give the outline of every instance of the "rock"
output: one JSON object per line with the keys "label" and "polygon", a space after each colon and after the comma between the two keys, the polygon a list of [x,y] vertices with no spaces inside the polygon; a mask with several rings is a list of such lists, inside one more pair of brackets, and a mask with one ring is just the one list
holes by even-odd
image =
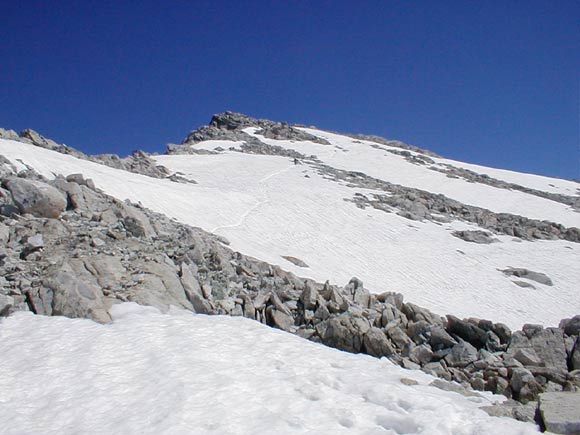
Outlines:
{"label": "rock", "polygon": [[404,350],[410,348],[413,344],[412,340],[408,336],[402,329],[397,326],[387,329],[386,333],[388,337],[395,345],[399,350]]}
{"label": "rock", "polygon": [[443,327],[439,326],[431,327],[431,333],[429,342],[433,349],[438,350],[440,349],[452,347],[457,344],[457,341],[447,333]]}
{"label": "rock", "polygon": [[63,195],[55,188],[45,183],[38,181],[19,178],[14,178],[5,183],[10,191],[14,201],[21,213],[29,213],[37,217],[57,218],[65,211],[67,203]]}
{"label": "rock", "polygon": [[399,312],[402,308],[404,298],[402,294],[394,292],[385,292],[380,294],[376,295],[377,300],[385,304],[389,304],[395,307]]}
{"label": "rock", "polygon": [[525,366],[540,366],[544,364],[537,355],[533,348],[528,349],[524,348],[522,349],[518,349],[514,355],[514,358],[520,362]]}
{"label": "rock", "polygon": [[422,368],[424,372],[447,380],[451,380],[451,376],[443,362],[439,361],[440,362],[430,362],[425,364]]}
{"label": "rock", "polygon": [[576,393],[559,392],[541,393],[539,401],[539,409],[542,420],[547,430],[553,433],[560,434],[580,434],[580,394]]}
{"label": "rock", "polygon": [[452,382],[447,381],[440,379],[436,379],[428,385],[445,391],[449,391],[457,393],[467,397],[481,397],[481,395],[475,392],[470,390],[459,384]]}
{"label": "rock", "polygon": [[411,303],[406,303],[402,305],[401,311],[406,315],[409,320],[418,321],[423,320],[431,324],[439,325],[443,325],[443,321],[441,317],[432,313],[428,310]]}
{"label": "rock", "polygon": [[379,357],[388,356],[392,355],[396,352],[383,331],[380,329],[375,327],[371,327],[365,334],[363,338],[364,352],[372,356]]}
{"label": "rock", "polygon": [[14,299],[11,297],[6,295],[0,294],[0,317],[4,316],[8,316],[11,312],[14,305]]}
{"label": "rock", "polygon": [[[61,315],[74,318],[89,318],[98,322],[103,323],[111,321],[107,308],[104,302],[101,290],[92,285],[80,280],[75,276],[68,272],[61,270],[54,276],[48,280],[47,285],[53,291],[52,312],[53,315]],[[71,268],[63,267],[66,270]]]}
{"label": "rock", "polygon": [[409,358],[414,362],[422,366],[430,362],[433,356],[433,352],[429,345],[423,344],[424,345],[417,346],[411,349],[409,353]]}
{"label": "rock", "polygon": [[418,383],[416,380],[408,378],[401,378],[400,381],[403,384],[407,386],[411,386],[418,385]]}
{"label": "rock", "polygon": [[532,280],[541,284],[545,285],[552,286],[553,284],[552,280],[544,273],[536,272],[523,268],[509,268],[501,271],[508,276],[514,276],[527,279]]}
{"label": "rock", "polygon": [[571,356],[570,359],[570,366],[571,370],[580,370],[580,341],[577,341]]}
{"label": "rock", "polygon": [[273,307],[274,306],[269,306],[266,311],[268,322],[268,324],[282,330],[287,331],[292,331],[294,324],[294,320],[292,316]]}
{"label": "rock", "polygon": [[524,331],[516,331],[512,336],[511,342],[507,351],[507,355],[512,357],[521,349],[532,349],[543,366],[550,368],[567,371],[567,358],[566,345],[564,339],[563,330],[556,328],[548,328],[544,329],[539,326],[531,325],[525,325]]}
{"label": "rock", "polygon": [[532,381],[534,381],[534,377],[532,373],[528,369],[522,368],[514,368],[512,372],[511,381],[511,385],[512,389],[515,393],[519,393],[522,388],[527,384]]}
{"label": "rock", "polygon": [[451,234],[465,241],[474,243],[479,244],[490,244],[499,241],[492,237],[490,233],[484,231],[476,230],[470,231],[469,229],[464,231],[455,231]]}
{"label": "rock", "polygon": [[282,258],[283,258],[290,262],[299,267],[306,268],[310,267],[303,261],[298,258],[291,256],[282,256]]}
{"label": "rock", "polygon": [[368,321],[361,317],[343,314],[329,320],[324,336],[322,338],[324,344],[339,349],[354,353],[358,353],[362,350],[364,336],[371,327]]}
{"label": "rock", "polygon": [[492,331],[497,335],[500,340],[501,344],[506,344],[510,342],[512,333],[509,327],[506,325],[502,323],[495,323],[494,325],[493,323]]}
{"label": "rock", "polygon": [[317,306],[320,296],[317,290],[312,285],[307,284],[301,294],[299,299],[303,306],[307,310],[315,310]]}
{"label": "rock", "polygon": [[488,338],[487,332],[472,323],[462,320],[461,320],[454,316],[448,315],[447,317],[448,321],[447,328],[447,332],[455,335],[468,342],[479,349],[486,345]]}
{"label": "rock", "polygon": [[580,315],[577,315],[570,319],[564,319],[559,323],[559,328],[564,330],[564,333],[569,336],[576,335],[580,335]]}
{"label": "rock", "polygon": [[473,362],[477,360],[478,356],[478,352],[476,348],[469,343],[465,341],[461,341],[453,347],[448,355],[444,359],[447,364],[452,367],[464,367]]}
{"label": "rock", "polygon": [[359,278],[353,277],[345,287],[345,292],[350,295],[353,302],[363,308],[369,308],[370,306],[371,296],[369,290],[365,289],[363,283]]}

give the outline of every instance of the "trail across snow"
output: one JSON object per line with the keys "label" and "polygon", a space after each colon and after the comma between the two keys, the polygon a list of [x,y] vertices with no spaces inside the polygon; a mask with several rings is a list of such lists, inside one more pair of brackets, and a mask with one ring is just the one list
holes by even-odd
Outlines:
{"label": "trail across snow", "polygon": [[[231,151],[207,155],[166,155],[154,157],[157,162],[199,184],[182,184],[126,172],[19,142],[0,140],[0,152],[22,169],[22,162],[50,178],[57,174],[82,173],[107,193],[120,199],[129,199],[185,223],[215,232],[229,240],[233,249],[316,281],[343,285],[356,275],[371,292],[397,291],[404,294],[406,300],[421,305],[439,314],[485,318],[519,328],[525,323],[536,323],[548,326],[558,325],[560,319],[579,314],[578,281],[580,274],[580,244],[563,241],[522,241],[503,236],[498,237],[499,243],[480,245],[466,242],[450,235],[455,230],[479,228],[457,221],[446,224],[411,221],[395,214],[369,208],[362,210],[349,201],[355,193],[370,195],[373,191],[327,180],[309,165],[294,165],[288,157],[249,154]],[[309,129],[328,138],[334,145],[262,139],[267,142],[309,155],[314,154],[331,166],[362,171],[390,182],[405,183],[454,196],[454,192],[474,205],[493,204],[492,209],[502,212],[518,212],[525,216],[542,218],[580,227],[580,214],[565,205],[531,195],[448,178],[442,174],[408,162],[400,156],[371,147],[369,143]],[[499,271],[510,267],[521,267],[546,274],[553,280],[553,287],[529,281],[535,288],[522,288]],[[555,189],[571,189],[575,184],[564,180],[540,178],[521,174],[522,182],[553,184]],[[209,141],[194,146],[207,149],[239,147],[239,142]],[[310,267],[301,269],[281,256],[297,257]],[[252,135],[256,129],[245,129]]]}
{"label": "trail across snow", "polygon": [[[338,435],[342,434],[525,435],[538,433],[534,425],[521,423],[511,419],[491,417],[477,408],[503,398],[489,395],[469,398],[427,386],[434,378],[420,372],[404,370],[383,359],[345,353],[316,344],[243,318],[211,317],[180,312],[164,315],[155,310],[128,303],[113,307],[113,324],[101,325],[88,320],[38,316],[22,312],[0,321],[0,433],[6,435],[140,434],[247,435],[296,434]],[[407,386],[400,382],[401,378],[414,379],[418,385]]]}
{"label": "trail across snow", "polygon": [[263,205],[271,201],[265,187],[264,183],[272,178],[282,174],[293,168],[289,165],[287,168],[280,170],[266,176],[258,181],[260,192],[265,198],[259,201],[253,206],[240,216],[237,222],[233,224],[219,226],[212,229],[210,232],[215,233],[221,230],[232,228],[236,228],[242,226],[245,222],[247,218],[250,214],[255,212]]}

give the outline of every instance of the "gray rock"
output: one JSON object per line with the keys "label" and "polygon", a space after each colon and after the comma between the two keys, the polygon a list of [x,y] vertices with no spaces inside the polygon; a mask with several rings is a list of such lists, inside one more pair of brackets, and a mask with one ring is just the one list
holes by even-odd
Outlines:
{"label": "gray rock", "polygon": [[492,237],[490,233],[484,231],[476,230],[472,231],[466,230],[464,231],[455,231],[451,234],[465,241],[474,243],[479,244],[490,244],[499,241]]}
{"label": "gray rock", "polygon": [[14,305],[14,298],[11,297],[6,295],[0,294],[0,317],[4,316],[8,316],[11,312]]}
{"label": "gray rock", "polygon": [[518,349],[514,355],[514,358],[520,362],[525,366],[539,366],[543,365],[543,363],[536,353],[533,348],[521,348],[523,349]]}
{"label": "gray rock", "polygon": [[339,349],[354,353],[358,353],[362,350],[364,336],[371,327],[368,321],[361,317],[356,317],[345,314],[329,319],[324,336],[322,338],[324,344]]}
{"label": "gray rock", "polygon": [[365,334],[363,338],[364,349],[365,353],[376,357],[380,357],[393,355],[395,351],[393,347],[383,331],[380,329],[375,327],[371,327]]}
{"label": "gray rock", "polygon": [[448,314],[447,319],[448,319],[447,332],[451,334],[455,335],[468,342],[479,349],[485,346],[488,340],[487,332],[472,323],[462,320],[461,320],[454,316]]}
{"label": "gray rock", "polygon": [[269,306],[266,311],[268,320],[269,320],[268,324],[282,330],[287,331],[292,331],[294,324],[294,320],[292,316],[273,307],[274,306]]}
{"label": "gray rock", "polygon": [[[52,312],[53,315],[61,315],[76,318],[89,318],[101,323],[105,323],[111,320],[106,307],[101,290],[90,284],[80,280],[74,275],[68,272],[61,270],[48,281],[48,287],[53,291]],[[71,268],[66,266],[62,268],[65,270]]]}
{"label": "gray rock", "polygon": [[559,328],[564,330],[564,333],[569,336],[576,335],[580,335],[580,315],[577,315],[570,319],[564,319],[559,323]]}
{"label": "gray rock", "polygon": [[66,200],[62,194],[55,188],[43,182],[19,178],[14,178],[5,183],[10,191],[14,201],[21,213],[29,213],[37,217],[58,218],[66,208]]}
{"label": "gray rock", "polygon": [[432,361],[433,356],[433,352],[429,345],[423,344],[424,345],[417,346],[411,349],[409,353],[409,358],[414,362],[422,366]]}
{"label": "gray rock", "polygon": [[580,434],[580,394],[576,393],[558,392],[551,392],[549,393],[544,393],[540,395],[539,406],[540,415],[547,430],[553,433],[562,434]]}
{"label": "gray rock", "polygon": [[544,273],[536,272],[523,268],[509,268],[501,271],[508,276],[514,276],[527,279],[532,280],[541,284],[545,285],[552,286],[553,284],[552,280]]}
{"label": "gray rock", "polygon": [[386,333],[388,337],[395,345],[399,350],[403,350],[412,347],[413,343],[411,339],[401,328],[395,326],[387,329]]}
{"label": "gray rock", "polygon": [[478,350],[473,346],[469,343],[465,341],[461,341],[453,347],[448,355],[444,359],[448,366],[453,367],[464,367],[478,359]]}
{"label": "gray rock", "polygon": [[305,309],[310,310],[315,310],[317,306],[320,296],[317,290],[312,286],[307,284],[301,294],[299,299]]}
{"label": "gray rock", "polygon": [[433,348],[438,350],[439,349],[452,347],[458,343],[452,336],[447,333],[443,327],[439,326],[431,327],[430,343]]}

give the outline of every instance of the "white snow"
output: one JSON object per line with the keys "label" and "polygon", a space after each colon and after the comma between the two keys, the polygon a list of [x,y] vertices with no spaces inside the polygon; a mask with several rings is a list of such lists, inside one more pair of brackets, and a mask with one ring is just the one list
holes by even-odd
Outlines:
{"label": "white snow", "polygon": [[[406,300],[426,307],[439,314],[453,314],[460,317],[478,317],[503,322],[516,329],[525,323],[537,323],[549,326],[557,325],[560,319],[578,314],[580,310],[577,285],[580,274],[580,245],[563,241],[518,242],[508,237],[498,237],[501,243],[482,245],[467,243],[449,234],[456,229],[478,228],[459,222],[438,225],[432,222],[417,222],[370,208],[363,210],[344,200],[357,193],[369,194],[370,190],[353,188],[322,178],[308,165],[295,165],[289,158],[226,152],[216,155],[175,155],[154,157],[158,162],[197,181],[196,185],[178,183],[133,174],[18,142],[0,140],[0,153],[21,166],[18,158],[46,176],[82,172],[108,193],[121,199],[127,198],[188,224],[198,226],[226,237],[234,250],[280,266],[301,276],[343,285],[353,276],[358,276],[372,292],[397,291],[403,293]],[[521,288],[497,269],[523,267],[546,274],[555,282],[553,287],[531,282],[536,288]],[[353,152],[345,153],[336,147],[302,142],[285,142],[285,146],[326,159],[335,166],[335,154],[345,154],[344,166]],[[531,195],[495,188],[515,197],[512,201],[525,211]],[[408,163],[393,155],[405,171],[407,167],[422,169],[424,177],[441,174]],[[567,214],[553,208],[552,212],[580,226],[578,213]],[[294,255],[310,267],[302,269],[281,257]],[[467,196],[475,184],[444,178],[464,187]],[[375,150],[367,145],[359,150],[361,163],[364,149]],[[349,138],[342,138],[343,148],[347,148]],[[545,203],[557,204],[538,198]]]}
{"label": "white snow", "polygon": [[[169,315],[131,303],[113,306],[114,323],[101,325],[88,320],[37,316],[22,311],[0,321],[0,433],[7,435],[131,434],[232,434],[392,434],[465,435],[488,434],[521,435],[538,433],[534,425],[505,418],[490,417],[477,407],[493,402],[493,396],[467,398],[456,393],[442,391],[428,385],[433,378],[420,372],[401,369],[386,360],[340,352],[242,318],[212,317],[175,312]],[[419,385],[407,386],[400,383],[401,378],[415,379]]]}

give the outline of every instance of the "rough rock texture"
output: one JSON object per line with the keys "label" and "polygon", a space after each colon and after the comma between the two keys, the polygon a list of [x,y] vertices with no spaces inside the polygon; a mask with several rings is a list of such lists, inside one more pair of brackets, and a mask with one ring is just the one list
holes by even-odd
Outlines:
{"label": "rough rock texture", "polygon": [[6,181],[5,185],[12,195],[13,200],[21,213],[28,213],[37,217],[58,218],[65,209],[66,205],[65,196],[55,188],[44,182],[19,178],[14,178]]}
{"label": "rough rock texture", "polygon": [[580,434],[580,394],[567,392],[563,393],[553,392],[549,393],[544,393],[540,395],[539,406],[540,414],[546,430],[558,434]]}

